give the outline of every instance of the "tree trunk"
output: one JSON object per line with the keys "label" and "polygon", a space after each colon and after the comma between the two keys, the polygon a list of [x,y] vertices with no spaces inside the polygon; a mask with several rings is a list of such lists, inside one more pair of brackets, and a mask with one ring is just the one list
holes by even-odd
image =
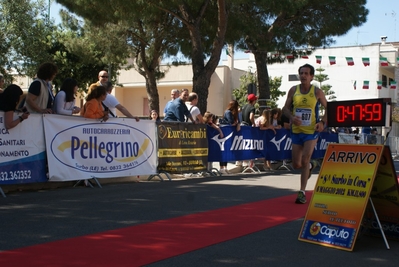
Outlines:
{"label": "tree trunk", "polygon": [[202,12],[200,15],[190,13],[189,9],[185,5],[179,6],[186,22],[195,22],[185,24],[189,31],[192,44],[192,53],[193,85],[193,92],[197,92],[199,100],[197,105],[203,115],[207,110],[207,100],[209,92],[209,88],[211,77],[218,65],[223,47],[227,26],[227,13],[225,0],[217,0],[218,10],[218,24],[216,28],[217,29],[213,43],[213,46],[210,57],[206,64],[204,62],[204,49],[202,44],[201,25],[201,16],[205,13],[208,2],[204,1]]}
{"label": "tree trunk", "polygon": [[261,113],[265,108],[270,108],[270,94],[269,77],[267,65],[267,54],[263,52],[255,52],[254,54],[256,66],[257,68],[257,76],[259,95],[258,104],[259,102],[259,109]]}
{"label": "tree trunk", "polygon": [[146,82],[146,88],[148,99],[150,112],[151,110],[155,110],[159,113],[157,114],[162,114],[160,110],[159,103],[159,96],[157,86],[157,81],[153,72],[148,72],[145,77],[144,75]]}

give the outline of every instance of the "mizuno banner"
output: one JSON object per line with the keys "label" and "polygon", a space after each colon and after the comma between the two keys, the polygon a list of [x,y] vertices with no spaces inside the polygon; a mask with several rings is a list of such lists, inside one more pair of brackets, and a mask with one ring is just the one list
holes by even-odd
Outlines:
{"label": "mizuno banner", "polygon": [[[287,159],[291,159],[292,142],[290,136],[290,131],[283,129],[276,130],[276,134],[271,130],[260,130],[259,128],[246,126],[242,126],[240,131],[237,132],[235,127],[231,126],[221,127],[225,137],[220,139],[217,131],[210,127],[207,127],[208,133],[208,142],[209,150],[208,161],[211,162],[228,161],[245,160],[260,158],[264,158],[268,160],[274,160],[281,161]],[[321,132],[318,141],[313,153],[312,158],[322,158],[326,150],[328,143],[338,143],[338,135],[333,133]]]}

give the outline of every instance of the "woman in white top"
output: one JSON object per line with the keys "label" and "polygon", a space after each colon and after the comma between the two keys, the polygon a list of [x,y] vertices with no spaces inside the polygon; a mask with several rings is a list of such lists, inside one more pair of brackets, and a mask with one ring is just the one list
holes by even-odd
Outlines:
{"label": "woman in white top", "polygon": [[282,128],[281,123],[281,117],[282,113],[281,109],[277,108],[275,108],[271,110],[271,123],[275,130],[276,129],[280,129]]}
{"label": "woman in white top", "polygon": [[68,115],[72,115],[80,112],[80,108],[75,106],[75,96],[77,92],[78,89],[77,80],[70,78],[65,79],[65,80],[61,86],[60,90],[57,94],[54,100],[53,107],[53,113],[57,114]]}

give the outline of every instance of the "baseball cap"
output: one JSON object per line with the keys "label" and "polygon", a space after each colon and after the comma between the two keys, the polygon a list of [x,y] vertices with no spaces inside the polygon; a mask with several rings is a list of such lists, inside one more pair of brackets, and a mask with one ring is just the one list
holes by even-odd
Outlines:
{"label": "baseball cap", "polygon": [[258,99],[256,95],[254,94],[249,94],[247,98],[249,101],[254,101]]}

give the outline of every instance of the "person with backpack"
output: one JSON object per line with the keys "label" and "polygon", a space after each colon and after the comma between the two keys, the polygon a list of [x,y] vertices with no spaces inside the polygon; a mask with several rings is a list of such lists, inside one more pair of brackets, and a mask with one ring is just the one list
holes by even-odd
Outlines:
{"label": "person with backpack", "polygon": [[[188,102],[186,102],[186,105],[192,117],[195,121],[197,123],[203,123],[203,117],[198,107],[197,108],[198,100],[198,96],[196,93],[192,92],[193,93],[190,93],[188,98]],[[186,116],[186,122],[190,121],[189,120],[188,116],[187,118]]]}

